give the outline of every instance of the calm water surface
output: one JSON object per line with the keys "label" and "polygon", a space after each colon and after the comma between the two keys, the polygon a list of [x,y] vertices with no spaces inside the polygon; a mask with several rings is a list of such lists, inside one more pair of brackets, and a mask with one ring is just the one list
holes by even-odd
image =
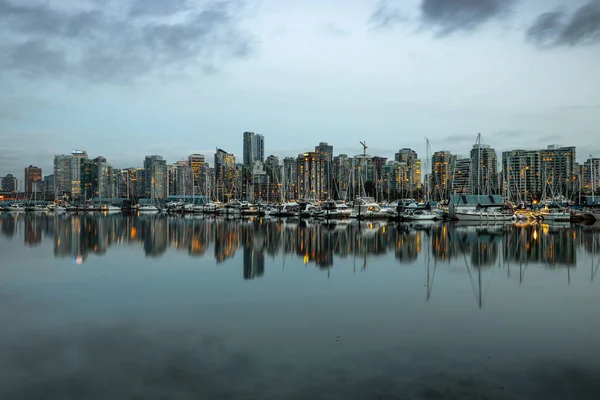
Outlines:
{"label": "calm water surface", "polygon": [[600,279],[597,275],[600,258],[600,225],[560,225],[487,226],[434,223],[425,225],[347,222],[329,225],[315,222],[181,218],[161,216],[0,214],[0,399],[562,399],[600,399]]}

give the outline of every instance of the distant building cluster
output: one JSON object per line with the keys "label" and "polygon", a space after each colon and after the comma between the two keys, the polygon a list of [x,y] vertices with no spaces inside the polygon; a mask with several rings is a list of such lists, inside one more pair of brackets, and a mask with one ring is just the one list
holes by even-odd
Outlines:
{"label": "distant building cluster", "polygon": [[[217,149],[211,164],[203,154],[190,154],[187,159],[170,164],[161,155],[147,155],[140,167],[115,168],[103,157],[90,158],[85,150],[74,150],[69,154],[55,155],[53,173],[43,177],[41,169],[31,164],[25,170],[22,189],[29,198],[38,196],[67,198],[73,200],[124,198],[165,199],[172,196],[187,197],[202,197],[220,201],[227,201],[234,198],[253,201],[276,202],[290,200],[324,200],[328,198],[350,200],[360,196],[374,197],[379,201],[390,201],[400,198],[413,198],[437,201],[445,199],[452,194],[497,194],[513,201],[530,201],[547,197],[589,195],[597,192],[600,185],[600,158],[590,158],[581,165],[576,163],[576,148],[553,145],[539,150],[514,150],[502,152],[500,160],[491,145],[482,143],[480,134],[466,158],[443,150],[430,153],[429,145],[423,162],[415,150],[403,147],[395,153],[393,160],[368,154],[366,143],[362,155],[335,154],[332,145],[322,142],[309,151],[301,153],[294,157],[265,156],[265,137],[250,131],[242,133],[242,163],[234,155],[221,148]],[[0,194],[19,192],[19,183],[13,174],[0,178]]]}

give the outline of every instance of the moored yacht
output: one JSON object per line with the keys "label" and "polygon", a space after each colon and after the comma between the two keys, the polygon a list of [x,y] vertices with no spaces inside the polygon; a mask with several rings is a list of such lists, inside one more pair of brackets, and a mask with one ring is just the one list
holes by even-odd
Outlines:
{"label": "moored yacht", "polygon": [[388,219],[394,217],[395,210],[391,209],[386,210],[382,209],[380,205],[375,202],[374,198],[370,197],[359,197],[354,200],[354,204],[353,209],[350,216],[353,218],[364,219]]}
{"label": "moored yacht", "polygon": [[503,206],[487,206],[465,207],[457,208],[454,213],[455,218],[461,221],[470,221],[493,222],[515,222],[517,219],[512,211],[512,210],[503,209]]}
{"label": "moored yacht", "polygon": [[571,213],[566,209],[558,207],[550,207],[547,205],[540,210],[541,219],[545,222],[571,222]]}
{"label": "moored yacht", "polygon": [[143,213],[157,213],[160,211],[157,207],[152,204],[140,204],[137,209],[138,212]]}
{"label": "moored yacht", "polygon": [[15,212],[23,212],[25,211],[25,207],[20,203],[11,203],[7,208],[8,211]]}
{"label": "moored yacht", "polygon": [[352,210],[343,202],[337,202],[330,199],[324,202],[322,208],[323,212],[323,216],[328,219],[343,219],[348,218],[352,215]]}

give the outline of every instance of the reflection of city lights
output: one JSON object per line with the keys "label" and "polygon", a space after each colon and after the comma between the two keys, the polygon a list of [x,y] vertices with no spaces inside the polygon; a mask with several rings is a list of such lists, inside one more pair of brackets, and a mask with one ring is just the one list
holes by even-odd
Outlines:
{"label": "reflection of city lights", "polygon": [[533,239],[536,240],[538,239],[538,234],[537,230],[534,230],[533,233]]}
{"label": "reflection of city lights", "polygon": [[549,231],[549,225],[547,224],[542,224],[542,231],[544,235],[548,235]]}
{"label": "reflection of city lights", "polygon": [[132,227],[130,233],[130,237],[131,239],[135,239],[137,235],[137,231],[136,227]]}
{"label": "reflection of city lights", "polygon": [[73,264],[77,265],[81,265],[83,262],[83,257],[80,255],[73,257],[72,262]]}
{"label": "reflection of city lights", "polygon": [[304,255],[304,264],[307,264],[309,260],[309,257],[307,253]]}

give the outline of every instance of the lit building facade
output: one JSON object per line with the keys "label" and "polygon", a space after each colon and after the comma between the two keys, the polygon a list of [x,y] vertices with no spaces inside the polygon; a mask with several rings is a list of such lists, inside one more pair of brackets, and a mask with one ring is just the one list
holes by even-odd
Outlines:
{"label": "lit building facade", "polygon": [[54,177],[55,181],[56,195],[62,197],[66,195],[70,197],[72,189],[72,171],[73,159],[72,155],[66,155],[56,155],[54,159]]}
{"label": "lit building facade", "polygon": [[42,179],[42,169],[36,166],[31,165],[25,168],[24,181],[25,186],[24,188],[25,194],[29,196],[35,192],[41,191],[42,188],[40,186]]}
{"label": "lit building facade", "polygon": [[84,150],[72,150],[72,161],[71,184],[71,196],[75,199],[80,198],[81,194],[80,190],[82,186],[80,181],[81,179],[80,175],[81,171],[81,165],[82,161],[88,159],[88,153]]}
{"label": "lit building facade", "polygon": [[214,156],[215,196],[219,201],[229,201],[232,197],[234,190],[236,190],[236,160],[234,155],[218,148]]}
{"label": "lit building facade", "polygon": [[470,171],[471,179],[471,189],[472,193],[477,195],[484,194],[496,194],[499,192],[498,181],[498,160],[495,150],[489,145],[480,143],[476,143],[471,150],[470,154],[471,162],[471,167]]}
{"label": "lit building facade", "polygon": [[448,190],[449,190],[454,164],[455,156],[448,151],[436,151],[432,157],[432,168],[430,178],[429,188],[425,196],[429,196],[429,200],[439,201],[447,198],[449,194]]}

